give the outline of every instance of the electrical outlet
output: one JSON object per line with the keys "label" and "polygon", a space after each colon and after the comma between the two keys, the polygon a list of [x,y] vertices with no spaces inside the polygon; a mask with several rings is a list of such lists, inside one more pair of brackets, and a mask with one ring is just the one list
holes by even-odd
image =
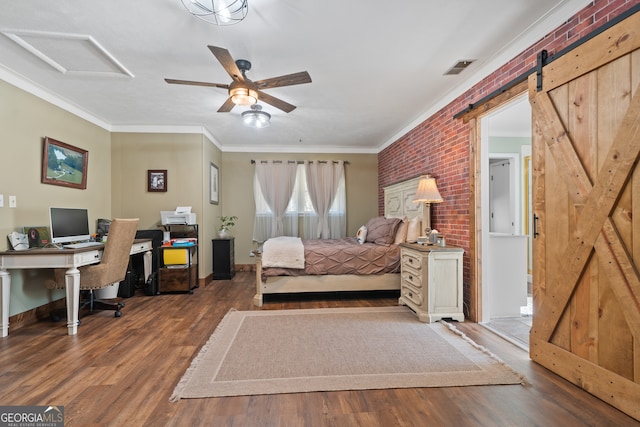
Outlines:
{"label": "electrical outlet", "polygon": [[0,194],[0,208],[4,207],[4,199],[3,194]]}
{"label": "electrical outlet", "polygon": [[17,207],[17,203],[16,196],[11,196],[10,194],[9,199],[9,207],[11,208],[15,208]]}

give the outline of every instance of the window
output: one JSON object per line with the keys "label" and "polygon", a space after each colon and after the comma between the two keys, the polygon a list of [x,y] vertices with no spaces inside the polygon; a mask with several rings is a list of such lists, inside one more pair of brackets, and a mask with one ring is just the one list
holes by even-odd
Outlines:
{"label": "window", "polygon": [[[298,236],[304,239],[313,239],[318,238],[319,215],[314,208],[308,185],[306,164],[298,164],[296,170],[295,182],[292,194],[282,219],[283,235]],[[275,220],[273,212],[262,193],[257,172],[254,176],[254,194],[256,206],[256,217],[254,223],[254,241],[262,242],[270,237],[274,237],[272,231],[272,225]],[[338,238],[346,236],[346,192],[344,174],[342,173],[338,182],[336,194],[327,215],[329,234],[328,238]]]}

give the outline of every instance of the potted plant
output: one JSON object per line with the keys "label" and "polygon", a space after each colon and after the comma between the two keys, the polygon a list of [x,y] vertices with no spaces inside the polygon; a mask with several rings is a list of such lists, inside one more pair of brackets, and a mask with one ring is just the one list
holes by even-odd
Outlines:
{"label": "potted plant", "polygon": [[236,216],[221,216],[217,218],[220,218],[221,224],[218,229],[218,233],[221,238],[226,238],[230,236],[231,227],[235,226],[235,221],[239,218]]}

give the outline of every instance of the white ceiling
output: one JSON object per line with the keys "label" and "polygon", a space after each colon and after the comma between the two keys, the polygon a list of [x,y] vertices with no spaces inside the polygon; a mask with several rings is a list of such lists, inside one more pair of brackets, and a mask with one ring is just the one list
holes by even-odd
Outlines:
{"label": "white ceiling", "polygon": [[[247,19],[233,26],[218,27],[188,15],[180,0],[56,0],[15,0],[1,2],[0,6],[0,78],[67,109],[111,131],[182,132],[206,132],[223,151],[354,152],[378,152],[591,2],[584,0],[398,0],[393,2],[376,0],[250,0]],[[248,108],[236,107],[229,113],[215,112],[227,98],[225,89],[166,84],[164,77],[227,84],[232,80],[206,46],[226,47],[234,58],[253,62],[247,78],[258,80],[307,70],[313,83],[264,90],[270,94],[299,107],[288,114],[263,103],[263,109],[272,115],[272,125],[264,129],[250,129],[241,125],[240,113]],[[457,60],[476,59],[470,67],[457,76],[443,75]],[[49,54],[49,63],[28,51],[18,42]]]}

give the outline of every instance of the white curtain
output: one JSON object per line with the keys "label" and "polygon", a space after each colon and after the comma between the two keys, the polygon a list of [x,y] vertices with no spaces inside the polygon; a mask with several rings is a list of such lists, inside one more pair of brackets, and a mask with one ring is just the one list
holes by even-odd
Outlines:
{"label": "white curtain", "polygon": [[[308,161],[304,163],[305,167],[306,181],[309,197],[316,215],[310,216],[309,220],[313,221],[315,218],[317,231],[314,238],[326,239],[333,238],[331,234],[344,236],[346,232],[346,216],[344,212],[340,216],[339,212],[331,216],[331,221],[329,213],[338,192],[338,187],[344,176],[344,165],[342,161],[334,162],[316,162]],[[344,219],[342,228],[339,220],[341,216]],[[332,229],[335,233],[330,233]]]}
{"label": "white curtain", "polygon": [[[297,214],[287,214],[287,208],[290,202],[296,180],[297,163],[267,161],[269,162],[256,162],[254,181],[254,198],[256,202],[256,217],[254,223],[254,233],[253,240],[263,243],[267,238],[285,235],[297,235]],[[266,203],[266,207],[261,204]]]}
{"label": "white curtain", "polygon": [[[283,235],[290,236],[298,236],[304,239],[315,239],[319,237],[334,239],[346,236],[346,195],[344,171],[344,163],[321,163],[323,166],[307,173],[307,165],[290,162],[261,162],[256,164],[254,179],[254,195],[256,211],[254,222],[253,240],[262,243],[269,238]],[[312,174],[313,178],[306,177]]]}

